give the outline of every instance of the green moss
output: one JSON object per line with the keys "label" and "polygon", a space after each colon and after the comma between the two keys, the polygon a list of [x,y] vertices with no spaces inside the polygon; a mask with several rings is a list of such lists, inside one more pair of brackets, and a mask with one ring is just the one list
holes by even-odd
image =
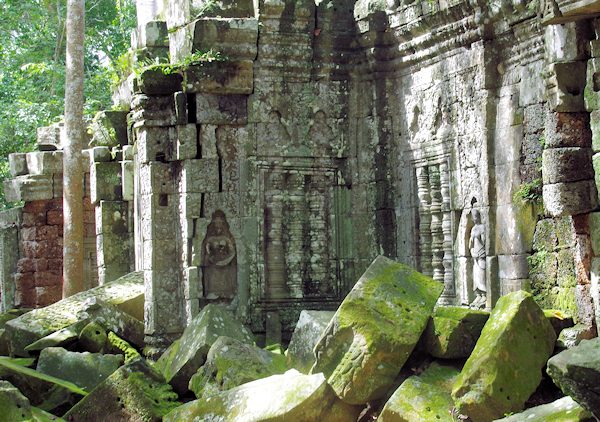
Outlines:
{"label": "green moss", "polygon": [[178,395],[173,391],[169,385],[165,384],[161,385],[147,382],[149,381],[145,374],[138,372],[133,372],[129,375],[128,380],[134,388],[139,389],[143,395],[147,397],[154,415],[160,416],[164,416],[172,410],[180,405],[178,401]]}
{"label": "green moss", "polygon": [[508,412],[521,411],[525,402],[538,386],[542,376],[541,371],[553,351],[556,338],[555,331],[529,293],[523,291],[519,291],[502,296],[499,300],[483,330],[475,348],[454,385],[452,394],[460,413],[468,415],[474,420],[494,420]]}
{"label": "green moss", "polygon": [[414,420],[429,421],[453,421],[451,412],[454,406],[450,393],[452,386],[459,372],[456,368],[449,366],[444,366],[434,363],[419,376],[413,376],[407,379],[394,393],[385,406],[378,420],[382,422],[403,420],[410,421]]}
{"label": "green moss", "polygon": [[138,351],[134,348],[126,341],[122,339],[112,332],[108,332],[108,341],[110,345],[117,349],[122,351],[125,356],[125,362],[128,363],[132,361],[141,357]]}

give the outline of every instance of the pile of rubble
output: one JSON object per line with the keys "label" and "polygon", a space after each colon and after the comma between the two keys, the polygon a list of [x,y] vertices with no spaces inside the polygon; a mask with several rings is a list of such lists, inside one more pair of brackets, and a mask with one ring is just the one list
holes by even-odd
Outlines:
{"label": "pile of rubble", "polygon": [[216,421],[377,421],[475,421],[586,421],[600,415],[600,339],[584,340],[563,351],[556,341],[560,332],[574,323],[557,312],[541,310],[528,292],[519,291],[503,296],[491,313],[459,307],[434,307],[444,286],[406,266],[378,256],[335,312],[303,311],[286,353],[279,348],[261,349],[255,345],[254,336],[223,305],[206,305],[180,337],[154,362],[144,359],[143,292],[143,273],[134,273],[42,309],[4,314],[0,319],[0,363],[0,410],[7,420],[49,420],[92,421],[96,420],[175,421],[207,420]]}

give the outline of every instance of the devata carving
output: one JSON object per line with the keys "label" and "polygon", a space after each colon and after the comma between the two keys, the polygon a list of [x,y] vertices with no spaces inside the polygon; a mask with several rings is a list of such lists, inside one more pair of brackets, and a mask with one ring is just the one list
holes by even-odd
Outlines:
{"label": "devata carving", "polygon": [[469,250],[473,259],[473,289],[475,294],[475,298],[470,306],[474,308],[485,308],[486,304],[486,296],[487,292],[486,281],[486,255],[485,248],[486,240],[485,227],[481,221],[480,212],[474,208],[471,212],[474,225],[471,230],[469,241]]}
{"label": "devata carving", "polygon": [[212,219],[207,229],[206,236],[203,242],[202,248],[203,256],[203,285],[205,298],[213,300],[216,299],[230,299],[235,296],[237,289],[237,266],[235,241],[230,231],[229,226],[224,213],[220,210],[216,210],[212,215]]}

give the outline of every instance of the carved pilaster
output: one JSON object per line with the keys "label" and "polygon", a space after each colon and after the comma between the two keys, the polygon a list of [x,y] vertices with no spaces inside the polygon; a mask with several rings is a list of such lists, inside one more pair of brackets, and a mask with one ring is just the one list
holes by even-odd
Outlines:
{"label": "carved pilaster", "polygon": [[286,297],[288,295],[286,283],[285,266],[285,259],[282,240],[282,229],[283,199],[282,195],[272,194],[267,197],[268,201],[267,209],[268,227],[266,247],[266,258],[267,296],[272,299],[278,299]]}
{"label": "carved pilaster", "polygon": [[441,190],[440,171],[437,165],[429,166],[429,178],[431,197],[431,204],[430,208],[431,214],[432,257],[433,277],[436,281],[444,282],[444,274],[443,259],[444,253],[443,246],[444,238],[442,226],[442,199]]}
{"label": "carved pilaster", "polygon": [[453,253],[452,230],[452,225],[450,209],[450,190],[448,166],[445,162],[440,165],[440,177],[442,201],[442,212],[443,252],[444,281],[445,289],[442,295],[442,302],[447,303],[451,303],[456,296],[456,292],[453,273]]}
{"label": "carved pilaster", "polygon": [[428,171],[426,167],[418,167],[416,170],[417,186],[417,193],[419,200],[419,241],[420,251],[419,255],[420,261],[420,269],[422,273],[431,276],[434,272],[431,264],[432,256],[432,249],[431,244],[432,240],[430,228],[431,224],[430,202],[431,201]]}

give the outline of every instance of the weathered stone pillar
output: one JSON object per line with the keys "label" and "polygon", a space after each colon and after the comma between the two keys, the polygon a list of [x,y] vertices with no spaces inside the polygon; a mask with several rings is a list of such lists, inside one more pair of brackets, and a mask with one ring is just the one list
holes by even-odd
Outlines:
{"label": "weathered stone pillar", "polygon": [[547,59],[550,64],[550,76],[547,86],[547,93],[550,110],[546,119],[545,145],[542,158],[543,188],[544,207],[547,214],[553,217],[572,216],[572,233],[576,284],[574,294],[577,307],[577,320],[591,332],[595,332],[594,309],[591,292],[592,244],[590,234],[589,213],[598,207],[598,191],[594,178],[594,169],[592,163],[592,133],[590,129],[590,113],[600,107],[594,85],[594,70],[597,64],[594,58],[588,61],[587,45],[589,36],[585,22],[571,22],[559,26],[553,25],[546,28],[546,45]]}
{"label": "weathered stone pillar", "polygon": [[17,269],[17,264],[19,257],[19,242],[18,229],[21,223],[21,208],[15,208],[0,213],[0,312],[5,312],[15,306],[15,276]]}

